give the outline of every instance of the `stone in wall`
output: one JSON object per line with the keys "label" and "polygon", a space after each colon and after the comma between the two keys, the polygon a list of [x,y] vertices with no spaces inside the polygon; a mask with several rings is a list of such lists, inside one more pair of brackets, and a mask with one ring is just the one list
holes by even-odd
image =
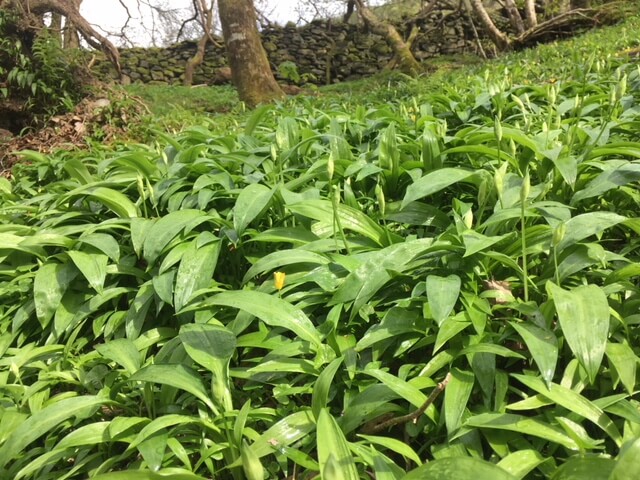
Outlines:
{"label": "stone in wall", "polygon": [[[281,27],[266,28],[261,33],[263,44],[276,77],[281,81],[293,83],[278,67],[285,62],[293,62],[300,77],[300,83],[324,84],[356,79],[373,74],[383,69],[392,58],[391,50],[382,37],[368,32],[362,24],[316,20],[299,28],[292,24]],[[416,17],[395,26],[406,39],[414,24],[421,28],[413,46],[414,54],[420,62],[443,54],[476,53],[476,42],[465,13],[456,9],[446,10],[441,9],[423,17]],[[164,48],[128,48],[120,50],[123,72],[132,82],[178,84],[182,83],[186,61],[196,52],[196,42],[186,41]],[[229,80],[230,76],[220,72],[227,68],[226,55],[222,39],[217,39],[216,44],[208,44],[203,63],[195,71],[193,84],[218,84]],[[103,78],[115,78],[115,72],[108,62],[103,59],[95,63],[94,70]]]}

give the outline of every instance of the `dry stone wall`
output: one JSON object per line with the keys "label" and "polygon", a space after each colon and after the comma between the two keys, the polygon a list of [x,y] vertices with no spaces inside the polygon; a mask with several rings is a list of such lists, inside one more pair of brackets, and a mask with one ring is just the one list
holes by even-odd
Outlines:
{"label": "dry stone wall", "polygon": [[[277,68],[285,62],[293,62],[300,77],[299,83],[314,83],[318,85],[356,79],[376,73],[385,67],[392,58],[392,52],[382,37],[371,33],[360,23],[335,23],[325,20],[319,20],[300,27],[290,24],[283,27],[270,27],[261,32],[263,44],[273,69],[280,80],[291,81],[291,75],[287,75],[284,68]],[[395,25],[406,38],[414,25],[420,26],[420,33],[415,42],[413,50],[418,61],[444,54],[476,53],[477,43],[466,14],[453,9],[447,10],[442,9],[425,16]],[[196,42],[183,42],[166,48],[129,48],[120,50],[123,72],[131,82],[174,84],[183,82],[185,62],[195,53]],[[220,39],[217,44],[208,46],[203,64],[197,69],[194,78],[194,84],[213,84],[227,82],[229,77],[220,70],[227,65],[223,43]],[[94,68],[103,77],[115,77],[115,73],[108,62],[100,60]]]}

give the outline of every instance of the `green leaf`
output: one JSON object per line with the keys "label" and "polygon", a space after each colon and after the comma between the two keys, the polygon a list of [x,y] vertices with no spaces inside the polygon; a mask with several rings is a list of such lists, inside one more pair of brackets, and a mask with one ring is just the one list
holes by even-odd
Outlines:
{"label": "green leaf", "polygon": [[462,419],[474,385],[474,373],[463,371],[455,367],[451,371],[451,378],[444,393],[445,425],[450,436],[462,425]]}
{"label": "green leaf", "polygon": [[275,191],[263,185],[255,183],[249,185],[242,190],[238,196],[233,211],[233,216],[234,228],[240,237],[247,226],[263,212],[267,207]]}
{"label": "green leaf", "polygon": [[138,210],[134,203],[125,195],[119,191],[104,187],[96,187],[87,191],[86,195],[92,199],[101,203],[121,218],[132,218],[138,216]]}
{"label": "green leaf", "polygon": [[104,357],[120,365],[131,375],[138,371],[141,365],[141,355],[133,342],[128,339],[122,338],[118,339],[112,340],[107,343],[96,346],[95,349]]}
{"label": "green leaf", "polygon": [[[216,267],[220,249],[220,241],[211,234],[207,233],[203,233],[192,241],[189,247],[184,253],[179,265],[175,282],[174,297],[174,306],[176,311],[182,310],[189,302],[195,292],[200,289],[207,288],[212,280],[214,271]],[[202,236],[210,236],[214,240],[200,247],[199,242]]]}
{"label": "green leaf", "polygon": [[620,453],[615,466],[609,477],[609,480],[628,480],[640,478],[640,462],[637,461],[640,457],[640,438],[636,438],[636,439],[624,445]]}
{"label": "green leaf", "polygon": [[246,273],[241,283],[247,283],[251,278],[269,271],[280,268],[287,265],[306,263],[318,265],[325,265],[331,262],[326,256],[306,250],[294,249],[286,249],[273,252],[259,259]]}
{"label": "green leaf", "polygon": [[236,336],[229,330],[223,326],[210,324],[189,324],[181,326],[179,337],[184,346],[187,353],[193,360],[213,373],[212,388],[215,401],[227,410],[232,410],[231,395],[228,382],[228,368],[229,362],[236,349]]}
{"label": "green leaf", "polygon": [[610,363],[615,370],[620,380],[629,394],[632,395],[635,393],[636,383],[636,375],[638,359],[633,350],[630,346],[626,344],[608,342],[605,351]]}
{"label": "green leaf", "polygon": [[515,478],[507,472],[494,464],[476,458],[466,457],[449,457],[439,459],[426,463],[407,474],[402,480],[468,480],[472,479],[477,480],[515,480]]}
{"label": "green leaf", "polygon": [[207,394],[200,377],[194,370],[181,364],[154,364],[145,367],[138,371],[127,380],[131,381],[152,382],[171,386],[178,389],[184,390],[199,399],[208,406],[217,415],[218,411]]}
{"label": "green leaf", "polygon": [[331,456],[337,467],[331,477],[323,475],[323,478],[334,480],[358,480],[359,478],[354,459],[351,453],[346,439],[341,429],[333,417],[325,407],[320,412],[317,424],[317,441],[318,459],[320,467],[320,471],[324,473]]}
{"label": "green leaf", "polygon": [[518,479],[525,478],[528,473],[536,467],[549,459],[544,457],[540,452],[530,449],[519,450],[509,454],[498,462],[497,465],[498,466]]}
{"label": "green leaf", "polygon": [[321,344],[322,340],[319,333],[304,312],[284,300],[262,292],[245,290],[224,292],[208,298],[199,308],[208,308],[215,305],[237,308],[259,318],[269,326],[282,327],[295,333],[301,338],[310,342],[317,346]]}
{"label": "green leaf", "polygon": [[172,239],[182,231],[189,226],[192,228],[197,221],[203,222],[210,219],[204,212],[197,210],[187,210],[174,211],[161,218],[149,227],[144,238],[144,256],[149,263],[154,263],[159,256]]}
{"label": "green leaf", "polygon": [[417,408],[421,407],[427,399],[426,395],[422,393],[419,389],[407,382],[387,372],[377,369],[366,369],[361,372],[377,379],[384,384],[402,398],[410,403]]}
{"label": "green leaf", "polygon": [[74,280],[79,272],[70,264],[49,263],[42,266],[36,273],[33,286],[35,307],[36,314],[40,323],[44,328],[53,317],[70,283]]}
{"label": "green leaf", "polygon": [[565,434],[563,430],[552,426],[536,418],[513,414],[497,413],[485,413],[470,417],[463,423],[463,427],[486,428],[511,431],[526,435],[530,435],[541,438],[547,441],[560,444],[571,450],[578,450],[578,446],[572,438]]}
{"label": "green leaf", "polygon": [[610,314],[607,299],[602,289],[594,285],[585,285],[577,287],[571,291],[567,291],[548,281],[546,290],[553,299],[561,328],[568,344],[574,354],[589,376],[590,382],[594,383],[603,358],[607,342]]}
{"label": "green leaf", "polygon": [[460,278],[456,275],[450,275],[446,277],[441,277],[434,275],[429,275],[426,279],[426,290],[427,298],[432,315],[440,327],[444,321],[451,313],[459,297],[461,282]]}
{"label": "green leaf", "polygon": [[86,235],[82,235],[79,240],[83,243],[91,246],[99,250],[110,258],[114,262],[118,263],[120,256],[120,247],[117,240],[111,235],[103,233],[91,233]]}
{"label": "green leaf", "polygon": [[566,229],[566,233],[556,248],[558,252],[584,239],[597,234],[622,222],[628,218],[612,212],[590,212],[575,216],[565,223]]}
{"label": "green leaf", "polygon": [[470,171],[459,168],[443,168],[429,173],[416,181],[407,188],[406,193],[402,201],[402,209],[410,203],[414,201],[436,193],[453,184],[463,181],[477,173],[474,171]]}
{"label": "green leaf", "polygon": [[554,333],[527,322],[509,322],[518,333],[524,341],[528,349],[537,365],[542,377],[549,386],[554,375],[558,354],[558,341]]}
{"label": "green leaf", "polygon": [[241,456],[243,467],[247,480],[264,480],[264,468],[261,463],[259,458],[249,446],[245,440],[242,440]]}
{"label": "green leaf", "polygon": [[96,396],[83,396],[79,397],[66,398],[49,405],[33,414],[18,426],[9,436],[0,449],[0,469],[5,467],[9,462],[24,454],[24,450],[29,444],[48,433],[59,424],[73,417],[85,418],[91,414],[92,410],[108,402],[104,398]]}
{"label": "green leaf", "polygon": [[317,422],[321,412],[327,405],[330,388],[336,373],[343,361],[345,357],[340,357],[335,359],[327,366],[323,370],[315,382],[312,395],[312,410]]}
{"label": "green leaf", "polygon": [[573,205],[582,200],[593,197],[600,196],[608,191],[638,180],[640,179],[640,164],[635,164],[627,163],[604,171],[600,174],[582,189],[576,192],[573,196],[570,203]]}
{"label": "green leaf", "polygon": [[[600,480],[607,479],[612,472],[616,463],[612,459],[600,457],[585,457],[581,456],[571,458],[557,469],[556,469],[551,477],[551,480]],[[626,475],[619,478],[631,479],[636,477]]]}
{"label": "green leaf", "polygon": [[310,410],[301,410],[281,419],[265,431],[251,446],[255,454],[259,458],[274,452],[278,450],[279,446],[287,446],[292,444],[311,433],[316,429],[316,424]]}
{"label": "green leaf", "polygon": [[99,475],[92,477],[92,480],[207,480],[203,477],[189,473],[162,473],[162,471],[155,473],[150,471],[128,470],[127,471],[113,472]]}
{"label": "green leaf", "polygon": [[68,251],[67,253],[73,262],[87,280],[92,288],[99,293],[103,292],[104,283],[106,276],[106,272],[108,261],[108,256],[101,254],[93,254],[77,251]]}
{"label": "green leaf", "polygon": [[622,438],[616,426],[611,420],[602,410],[587,399],[575,391],[558,384],[551,383],[548,388],[542,380],[533,376],[517,374],[512,374],[512,376],[524,384],[538,393],[548,398],[557,404],[596,424],[612,438],[617,445],[621,444]]}
{"label": "green leaf", "polygon": [[406,443],[397,439],[388,437],[358,434],[358,437],[363,439],[369,442],[386,448],[412,461],[418,466],[422,464],[422,461],[416,452]]}
{"label": "green leaf", "polygon": [[[381,246],[388,244],[388,235],[386,231],[369,217],[361,211],[346,205],[338,204],[337,214],[340,220],[341,226],[346,230],[350,230],[360,234],[374,241]],[[313,199],[298,203],[286,206],[292,212],[319,221],[329,226],[334,225],[334,210],[331,202],[327,200]]]}

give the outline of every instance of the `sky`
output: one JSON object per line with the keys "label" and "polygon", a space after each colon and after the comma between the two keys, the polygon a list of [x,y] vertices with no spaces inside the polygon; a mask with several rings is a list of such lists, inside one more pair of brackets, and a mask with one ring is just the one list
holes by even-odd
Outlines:
{"label": "sky", "polygon": [[[86,19],[95,26],[99,26],[105,32],[118,32],[127,19],[127,13],[118,0],[83,0],[81,7],[81,12]],[[151,17],[148,9],[139,9],[139,5],[145,3],[154,3],[154,0],[145,0],[139,3],[135,0],[122,0],[128,7],[133,18],[129,23],[128,37],[137,44],[143,45],[151,43]],[[255,4],[261,4],[269,19],[280,24],[299,20],[299,14],[296,7],[301,3],[297,0],[259,0]],[[164,0],[165,5],[177,8],[190,6],[193,0]],[[344,9],[344,2],[336,1],[336,8]],[[113,39],[117,44],[122,43]]]}

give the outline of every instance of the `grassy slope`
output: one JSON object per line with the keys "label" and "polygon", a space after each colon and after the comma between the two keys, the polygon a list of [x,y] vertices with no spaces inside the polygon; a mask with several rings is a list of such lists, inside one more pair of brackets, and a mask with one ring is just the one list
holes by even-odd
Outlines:
{"label": "grassy slope", "polygon": [[[636,30],[639,26],[638,17],[632,17],[622,24],[586,33],[575,38],[540,46],[536,48],[512,53],[491,61],[483,62],[475,57],[455,56],[435,59],[426,64],[430,72],[417,79],[412,79],[393,72],[385,72],[370,78],[323,87],[310,93],[319,107],[338,101],[354,105],[375,104],[392,100],[409,100],[412,96],[419,99],[421,92],[444,93],[451,87],[463,89],[478,77],[486,75],[492,80],[504,75],[507,68],[514,82],[535,84],[546,81],[570,80],[578,78],[585,59],[590,55],[600,58],[615,56],[625,57],[625,50],[637,47],[640,43]],[[149,107],[154,119],[161,125],[184,126],[191,125],[200,118],[223,117],[228,111],[237,120],[248,114],[242,109],[234,90],[230,87],[191,88],[178,86],[144,85],[132,85],[126,90],[142,98]],[[223,128],[228,128],[229,122],[222,121]],[[293,97],[289,102],[292,106],[297,101]]]}

